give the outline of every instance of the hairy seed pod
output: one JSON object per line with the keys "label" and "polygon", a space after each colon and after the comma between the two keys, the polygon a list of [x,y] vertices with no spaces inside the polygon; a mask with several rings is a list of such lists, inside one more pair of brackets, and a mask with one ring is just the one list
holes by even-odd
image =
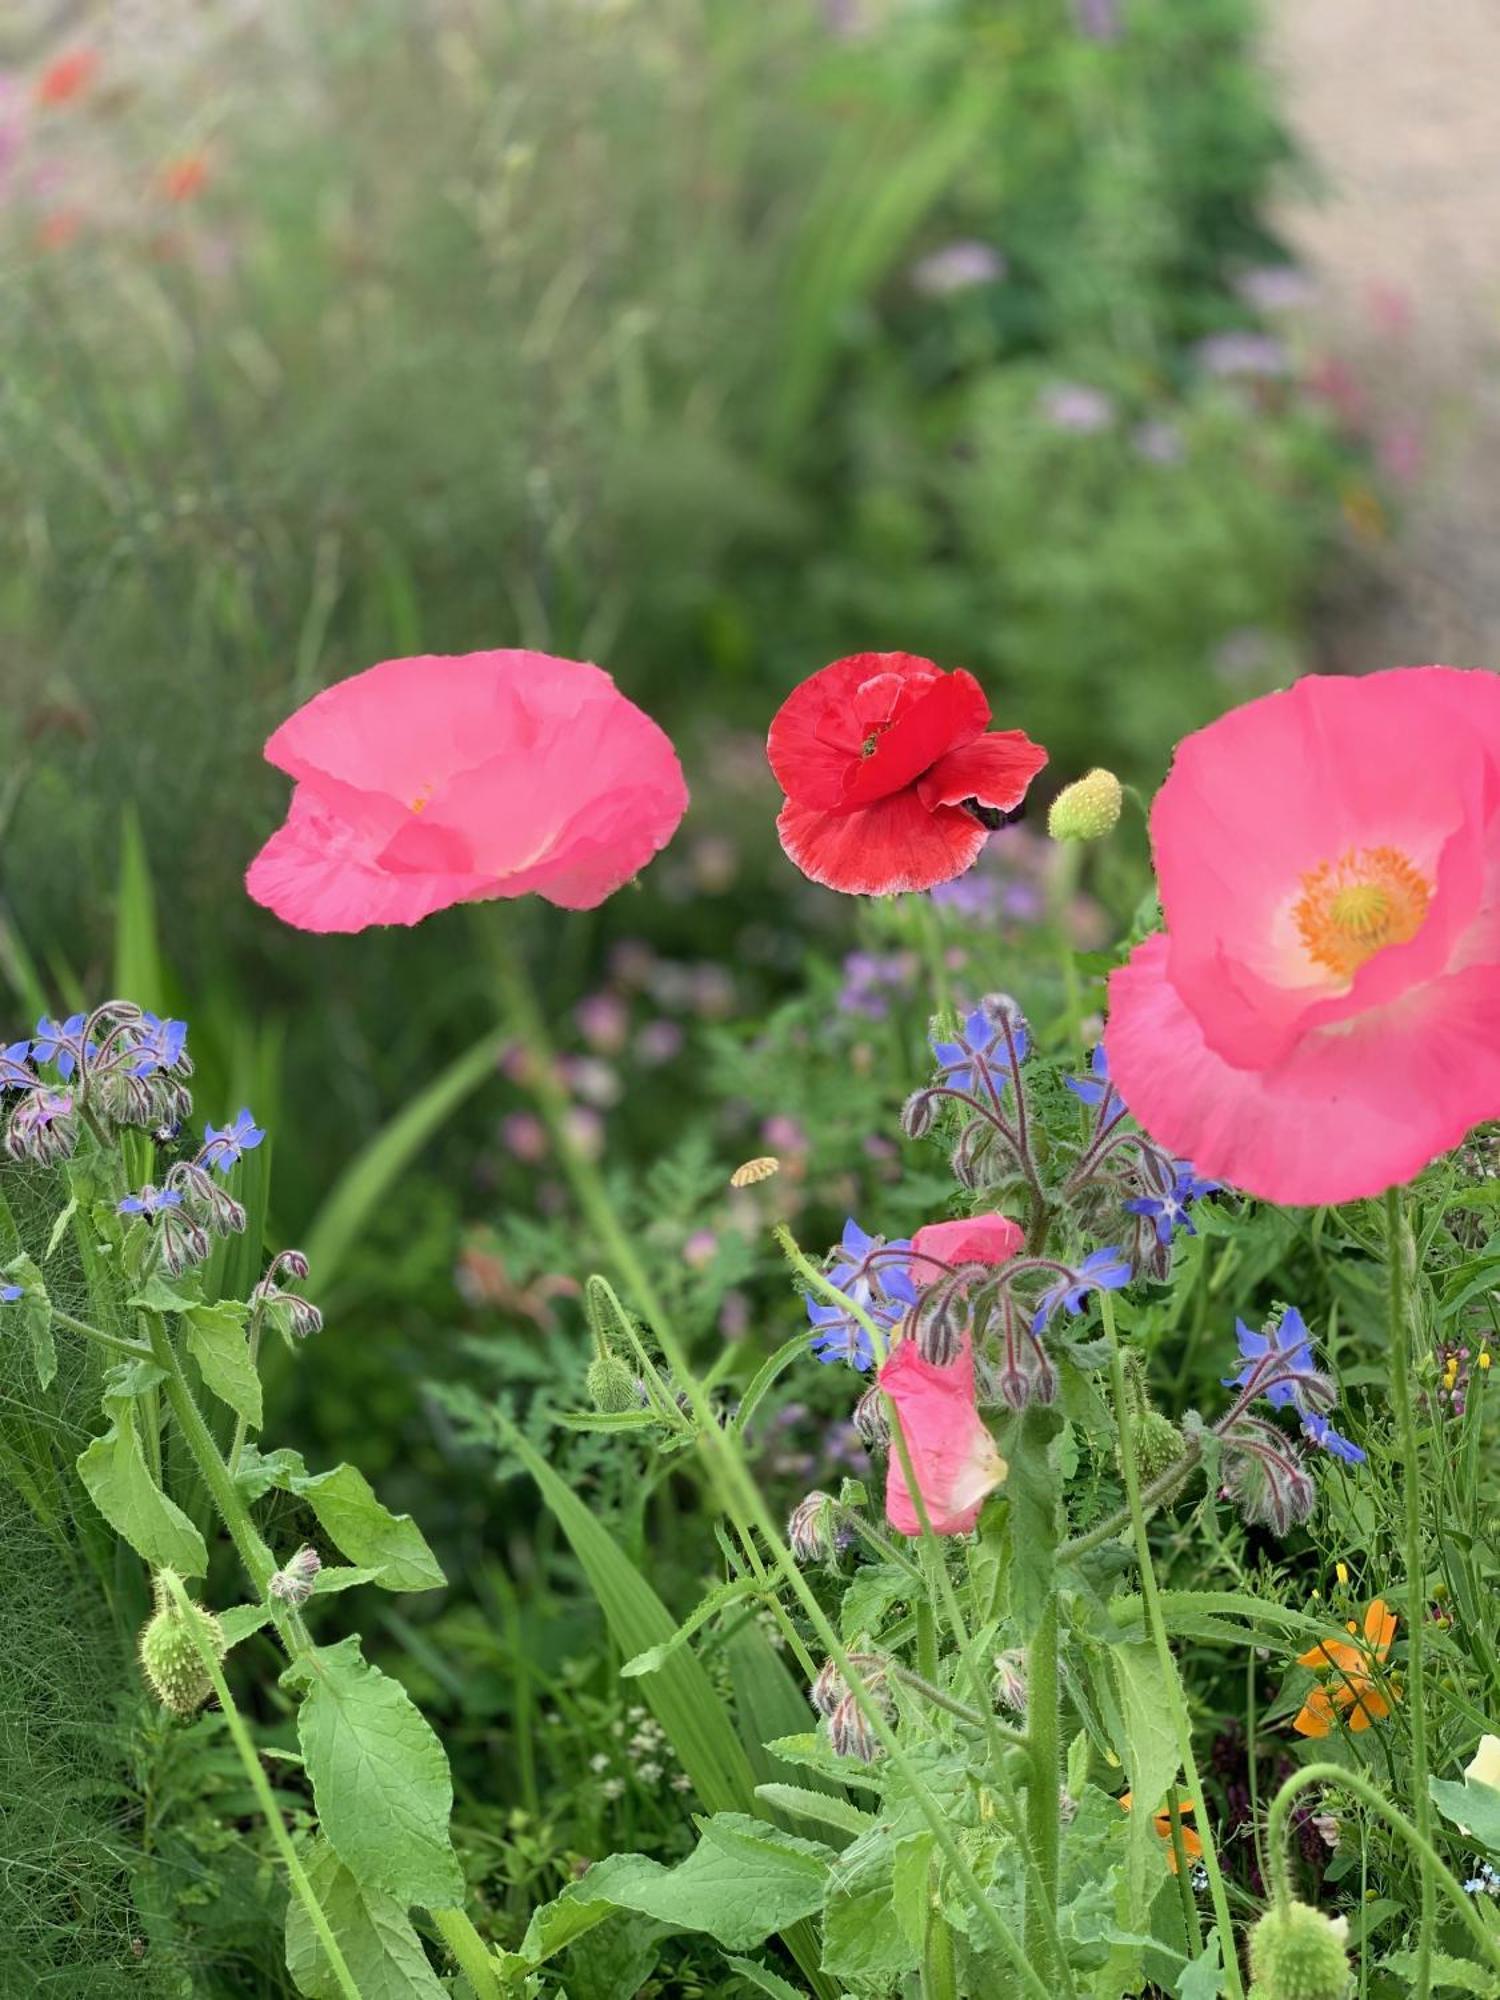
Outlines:
{"label": "hairy seed pod", "polygon": [[1347,1919],[1333,1919],[1309,1905],[1294,1901],[1273,1907],[1260,1918],[1250,1933],[1249,1958],[1253,1977],[1267,2000],[1345,2000],[1353,1985],[1347,1950]]}
{"label": "hairy seed pod", "polygon": [[212,1682],[202,1656],[201,1641],[218,1661],[223,1659],[228,1645],[217,1617],[192,1603],[183,1612],[160,1574],[154,1579],[156,1609],[139,1637],[139,1657],[146,1680],[163,1705],[179,1715],[191,1715],[201,1708],[212,1692]]}

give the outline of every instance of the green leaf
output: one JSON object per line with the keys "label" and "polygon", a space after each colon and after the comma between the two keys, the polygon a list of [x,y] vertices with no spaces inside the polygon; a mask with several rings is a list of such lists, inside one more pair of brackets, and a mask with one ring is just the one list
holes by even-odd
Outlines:
{"label": "green leaf", "polygon": [[[220,1614],[220,1623],[230,1650],[270,1622],[272,1614],[270,1605],[243,1604],[232,1608]],[[312,1583],[311,1595],[315,1597],[335,1594],[378,1579],[378,1572],[368,1569],[338,1566],[325,1566],[317,1574]]]}
{"label": "green leaf", "polygon": [[1429,1782],[1430,1795],[1443,1815],[1493,1855],[1500,1855],[1500,1790],[1472,1779],[1460,1783],[1432,1778]]}
{"label": "green leaf", "polygon": [[880,1825],[875,1817],[832,1793],[787,1784],[767,1783],[756,1786],[756,1796],[780,1812],[859,1835]]}
{"label": "green leaf", "polygon": [[55,1220],[48,1241],[43,1261],[49,1261],[58,1247],[79,1207],[77,1195],[73,1194]]}
{"label": "green leaf", "polygon": [[486,1034],[406,1104],[353,1159],[320,1206],[302,1245],[324,1294],[335,1281],[346,1258],[377,1206],[426,1142],[471,1094],[494,1076],[502,1041],[494,1033]]}
{"label": "green leaf", "polygon": [[453,1790],[446,1757],[437,1736],[400,1684],[363,1660],[356,1635],[296,1660],[282,1677],[285,1684],[306,1689],[298,1714],[298,1735],[323,1833],[358,1884],[428,1908],[451,1907],[463,1898],[463,1877],[448,1834]]}
{"label": "green leaf", "polygon": [[1010,1574],[1011,1611],[1023,1630],[1032,1630],[1056,1587],[1056,1524],[1060,1487],[1056,1459],[1062,1419],[1052,1406],[1035,1406],[1003,1426],[996,1442],[1009,1467],[1003,1491],[1008,1501],[1012,1558]]}
{"label": "green leaf", "polygon": [[186,1343],[210,1391],[257,1430],[262,1422],[262,1396],[260,1379],[250,1352],[245,1329],[246,1307],[233,1302],[191,1306],[183,1316]]}
{"label": "green leaf", "polygon": [[[1493,1996],[1495,1989],[1495,1977],[1493,1972],[1471,1961],[1457,1958],[1442,1952],[1433,1952],[1430,1959],[1431,1984],[1437,1988],[1449,1988],[1476,1995]],[[1418,1964],[1418,1955],[1412,1951],[1398,1951],[1380,1960],[1380,1966],[1409,1981],[1413,1980]]]}
{"label": "green leaf", "polygon": [[668,1639],[642,1651],[624,1664],[620,1670],[622,1677],[630,1678],[656,1672],[681,1645],[719,1612],[733,1604],[761,1594],[761,1587],[753,1577],[745,1577],[714,1587]]}
{"label": "green leaf", "polygon": [[120,829],[120,858],[116,903],[113,990],[142,1007],[164,1014],[169,1007],[158,939],[155,899],[149,860],[137,810],[131,802],[122,811]]}
{"label": "green leaf", "polygon": [[1216,1933],[1200,1954],[1185,1967],[1179,1978],[1177,1989],[1178,2000],[1216,2000],[1222,1989],[1222,1963],[1219,1939]]}
{"label": "green leaf", "polygon": [[728,1954],[726,1961],[730,1968],[774,2000],[803,2000],[797,1989],[777,1973],[755,1961]]}
{"label": "green leaf", "polygon": [[887,1990],[920,1963],[920,1948],[908,1940],[892,1900],[891,1882],[886,1878],[852,1893],[838,1886],[832,1887],[823,1914],[824,1968],[845,1981],[868,1980],[880,1982],[880,1990]]}
{"label": "green leaf", "polygon": [[447,1581],[423,1535],[410,1515],[394,1515],[379,1501],[360,1470],[344,1463],[325,1473],[310,1476],[299,1453],[283,1448],[271,1454],[245,1453],[236,1482],[254,1499],[273,1486],[307,1501],[327,1536],[354,1565],[371,1571],[381,1586],[392,1591],[413,1592],[440,1587]]}
{"label": "green leaf", "polygon": [[[829,1849],[741,1814],[726,1813],[701,1821],[699,1845],[685,1861],[671,1868],[639,1855],[615,1855],[599,1863],[559,1903],[571,1897],[585,1905],[632,1909],[682,1929],[705,1932],[730,1949],[742,1950],[814,1913],[822,1904],[834,1855]],[[530,1952],[531,1931],[523,1951]]]}
{"label": "green leaf", "polygon": [[110,1525],[148,1562],[157,1568],[171,1568],[186,1576],[204,1576],[207,1568],[207,1550],[202,1536],[187,1515],[159,1489],[146,1463],[137,1430],[137,1406],[134,1394],[117,1392],[104,1397],[104,1410],[113,1419],[110,1430],[92,1441],[77,1460],[77,1470],[96,1507]]}
{"label": "green leaf", "polygon": [[1132,1924],[1139,1923],[1144,1914],[1142,1900],[1153,1850],[1159,1842],[1152,1822],[1178,1772],[1179,1758],[1167,1672],[1151,1644],[1144,1642],[1114,1646],[1108,1650],[1123,1727],[1114,1748],[1129,1777],[1133,1797],[1128,1844]]}
{"label": "green leaf", "polygon": [[40,1389],[46,1391],[57,1375],[57,1353],[52,1327],[52,1307],[41,1272],[30,1257],[23,1254],[5,1267],[4,1276],[8,1282],[22,1285],[24,1295],[7,1309],[15,1315],[30,1344],[33,1366]]}
{"label": "green leaf", "polygon": [[158,1275],[153,1274],[137,1293],[127,1301],[131,1307],[163,1314],[184,1314],[200,1303],[196,1293],[170,1284]]}
{"label": "green leaf", "polygon": [[[402,1903],[359,1882],[341,1862],[329,1843],[323,1838],[313,1844],[304,1866],[362,2000],[445,2000],[446,1989],[437,1978]],[[342,1991],[301,1902],[293,1895],[288,1905],[286,1923],[286,1964],[298,1990],[308,2000],[342,2000]]]}

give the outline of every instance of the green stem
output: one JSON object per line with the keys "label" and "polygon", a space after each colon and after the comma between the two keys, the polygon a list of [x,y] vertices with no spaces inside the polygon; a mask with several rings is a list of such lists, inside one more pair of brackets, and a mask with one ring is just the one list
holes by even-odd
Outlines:
{"label": "green stem", "polygon": [[678,1385],[687,1397],[699,1427],[700,1447],[733,1514],[759,1534],[774,1563],[895,1770],[908,1786],[955,1879],[989,1938],[1014,1967],[1021,1988],[1036,2000],[1054,2000],[994,1901],[985,1891],[956,1838],[948,1818],[932,1796],[789,1551],[734,1438],[722,1428],[691,1367],[689,1358],[592,1161],[579,1148],[567,1123],[568,1100],[560,1084],[542,1018],[517,952],[503,948],[495,954],[497,976],[510,1026],[530,1058],[528,1083],[580,1205],[628,1292],[638,1301]]}
{"label": "green stem", "polygon": [[[1174,1869],[1183,1915],[1185,1936],[1189,1958],[1196,1958],[1203,1948],[1196,1901],[1193,1894],[1181,1816],[1181,1795],[1175,1784],[1168,1789],[1168,1809],[1170,1840],[1175,1865]],[[1201,1812],[1202,1801],[1194,1801]]]}
{"label": "green stem", "polygon": [[285,1825],[252,1738],[236,1706],[214,1649],[207,1641],[180,1580],[169,1571],[156,1572],[175,1601],[217,1697],[244,1770],[286,1868],[294,1894],[302,1904],[345,2000],[362,2000],[359,1991]]}
{"label": "green stem", "polygon": [[1363,1775],[1331,1762],[1306,1765],[1285,1781],[1271,1803],[1267,1824],[1267,1838],[1275,1898],[1283,1907],[1293,1900],[1289,1814],[1296,1795],[1308,1789],[1338,1787],[1351,1794],[1399,1835],[1417,1857],[1424,1871],[1448,1898],[1484,1957],[1500,1971],[1500,1938],[1482,1918],[1431,1842]]}
{"label": "green stem", "polygon": [[[1404,1550],[1408,1628],[1408,1697],[1405,1707],[1410,1720],[1411,1756],[1416,1831],[1428,1852],[1432,1851],[1424,1681],[1424,1648],[1426,1613],[1425,1571],[1420,1504],[1421,1459],[1410,1385],[1410,1330],[1406,1289],[1409,1241],[1399,1188],[1391,1188],[1384,1199],[1392,1395],[1401,1447],[1401,1479],[1404,1503]],[[1431,1958],[1435,1920],[1435,1882],[1425,1856],[1421,1865],[1421,1916],[1413,1990],[1414,2000],[1428,2000],[1431,1984]]]}
{"label": "green stem", "polygon": [[[1027,1647],[1027,1741],[1031,1767],[1027,1785],[1026,1812],[1029,1844],[1036,1864],[1045,1908],[1057,1909],[1061,1843],[1061,1758],[1059,1716],[1059,1602],[1054,1589],[1049,1595]],[[1042,1960],[1044,1974],[1056,1970],[1046,1962],[1052,1954],[1040,1911],[1032,1911],[1027,1926],[1027,1950]]]}
{"label": "green stem", "polygon": [[[1174,1495],[1201,1461],[1201,1447],[1193,1442],[1182,1456],[1139,1491],[1143,1514],[1149,1515]],[[1059,1544],[1056,1553],[1057,1562],[1071,1561],[1133,1528],[1131,1508],[1127,1504],[1086,1532]]]}
{"label": "green stem", "polygon": [[78,1318],[53,1304],[52,1319],[57,1324],[87,1337],[97,1343],[130,1359],[150,1358],[151,1350],[144,1344],[123,1339]]}
{"label": "green stem", "polygon": [[[1224,1973],[1232,2000],[1245,2000],[1225,1886],[1193,1746],[1191,1722],[1165,1624],[1143,1507],[1135,1445],[1133,1414],[1125,1374],[1124,1357],[1114,1320],[1113,1301],[1108,1291],[1099,1293],[1101,1315],[1110,1348],[1112,1393],[1119,1436],[1120,1457],[1130,1514],[1147,1622],[1164,1678],[1183,1771],[1199,1813],[1199,1832],[1220,1941]],[[1138,1809],[1151,1811],[1153,1801],[1137,1800]]]}
{"label": "green stem", "polygon": [[432,1909],[429,1913],[449,1952],[468,1980],[479,2000],[500,2000],[501,1992],[493,1958],[471,1921],[461,1908]]}

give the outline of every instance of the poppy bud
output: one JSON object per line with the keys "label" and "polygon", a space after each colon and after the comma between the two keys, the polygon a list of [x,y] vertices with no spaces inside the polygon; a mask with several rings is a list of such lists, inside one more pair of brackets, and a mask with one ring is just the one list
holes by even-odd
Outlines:
{"label": "poppy bud", "polygon": [[179,1715],[190,1715],[200,1709],[214,1689],[200,1650],[204,1646],[222,1660],[228,1647],[218,1618],[191,1603],[184,1612],[170,1592],[161,1574],[154,1579],[156,1610],[139,1637],[139,1656],[146,1680],[163,1705]]}
{"label": "poppy bud", "polygon": [[588,1395],[595,1409],[604,1414],[622,1413],[640,1407],[640,1399],[636,1379],[626,1364],[611,1350],[598,1353],[587,1369],[586,1382]]}
{"label": "poppy bud", "polygon": [[1249,1953],[1252,1975],[1265,2000],[1345,2000],[1352,1984],[1346,1944],[1347,1919],[1331,1919],[1309,1905],[1295,1901],[1270,1909],[1256,1924],[1250,1933]]}
{"label": "poppy bud", "polygon": [[1120,780],[1109,770],[1095,768],[1060,792],[1048,811],[1048,833],[1054,839],[1060,841],[1089,841],[1101,838],[1114,828],[1121,815],[1123,792]]}

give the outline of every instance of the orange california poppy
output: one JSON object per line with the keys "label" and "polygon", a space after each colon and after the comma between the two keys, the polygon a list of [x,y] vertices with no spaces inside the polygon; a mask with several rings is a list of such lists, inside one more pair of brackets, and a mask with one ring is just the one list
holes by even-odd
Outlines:
{"label": "orange california poppy", "polygon": [[83,96],[92,84],[99,66],[99,57],[93,50],[78,48],[60,55],[42,71],[36,82],[34,93],[37,103],[47,106],[60,106]]}
{"label": "orange california poppy", "polygon": [[1315,1739],[1329,1736],[1342,1718],[1353,1732],[1361,1732],[1390,1714],[1392,1694],[1376,1686],[1370,1672],[1371,1664],[1383,1665],[1389,1654],[1397,1626],[1397,1615],[1378,1597],[1366,1609],[1361,1643],[1359,1627],[1351,1619],[1345,1629],[1356,1637],[1354,1644],[1336,1636],[1320,1641],[1298,1657],[1298,1664],[1318,1672],[1331,1672],[1333,1678],[1310,1693],[1292,1725],[1296,1732]]}
{"label": "orange california poppy", "polygon": [[[1202,1839],[1189,1822],[1195,1812],[1194,1802],[1184,1799],[1179,1806],[1179,1813],[1183,1851],[1190,1861],[1198,1861],[1203,1855]],[[1153,1827],[1166,1846],[1168,1865],[1174,1874],[1178,1872],[1177,1854],[1172,1842],[1171,1814],[1169,1808],[1165,1806],[1153,1815]],[[1118,1799],[1122,1810],[1130,1811],[1133,1801],[1133,1792],[1127,1792]]]}

